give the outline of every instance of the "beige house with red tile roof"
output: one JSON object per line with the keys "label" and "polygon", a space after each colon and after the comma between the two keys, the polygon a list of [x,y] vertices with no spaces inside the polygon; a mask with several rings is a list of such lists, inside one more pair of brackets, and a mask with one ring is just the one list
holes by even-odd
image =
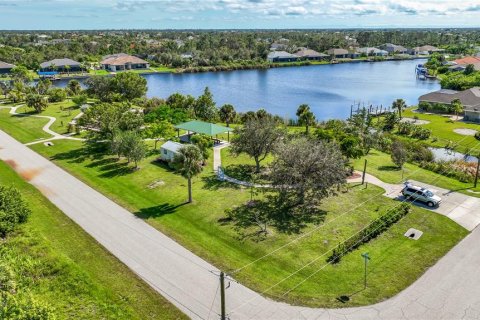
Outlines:
{"label": "beige house with red tile roof", "polygon": [[456,65],[465,67],[470,64],[471,64],[474,66],[475,70],[480,70],[480,57],[479,57],[468,56],[463,58],[454,60],[453,61]]}
{"label": "beige house with red tile roof", "polygon": [[143,59],[130,55],[124,53],[120,53],[116,54],[105,56],[101,62],[102,69],[105,69],[113,72],[120,71],[136,69],[149,69],[149,63]]}

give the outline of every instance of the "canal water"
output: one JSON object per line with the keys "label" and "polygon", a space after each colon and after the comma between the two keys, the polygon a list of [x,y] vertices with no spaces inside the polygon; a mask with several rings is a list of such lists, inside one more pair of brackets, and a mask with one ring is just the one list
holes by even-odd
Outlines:
{"label": "canal water", "polygon": [[[406,60],[403,61],[347,63],[343,64],[277,68],[262,70],[245,70],[188,74],[153,74],[145,75],[148,85],[147,96],[164,98],[175,92],[199,96],[207,85],[210,89],[218,106],[227,103],[234,105],[237,110],[243,112],[263,108],[272,113],[285,117],[294,117],[297,107],[304,103],[309,104],[319,121],[335,118],[345,119],[350,113],[350,108],[354,101],[361,104],[390,106],[394,99],[403,98],[409,104],[416,104],[420,95],[440,89],[438,81],[416,79],[415,66],[425,60]],[[65,86],[67,81],[57,81],[58,86]]]}

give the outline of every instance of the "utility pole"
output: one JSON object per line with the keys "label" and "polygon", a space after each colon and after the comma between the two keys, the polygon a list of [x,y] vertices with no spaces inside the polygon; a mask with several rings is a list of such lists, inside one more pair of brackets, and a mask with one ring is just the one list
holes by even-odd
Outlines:
{"label": "utility pole", "polygon": [[365,180],[366,171],[367,163],[367,159],[365,159],[363,172],[362,177],[362,185],[364,184]]}
{"label": "utility pole", "polygon": [[220,274],[220,281],[221,299],[221,320],[226,320],[225,301],[225,280],[224,282],[225,275],[223,271]]}
{"label": "utility pole", "polygon": [[364,289],[368,288],[367,287],[367,263],[370,258],[368,253],[364,253],[360,255],[364,258],[364,266],[365,264],[364,273]]}
{"label": "utility pole", "polygon": [[478,179],[480,166],[480,153],[477,157],[477,165],[475,178],[474,183],[474,188],[478,187],[477,186]]}

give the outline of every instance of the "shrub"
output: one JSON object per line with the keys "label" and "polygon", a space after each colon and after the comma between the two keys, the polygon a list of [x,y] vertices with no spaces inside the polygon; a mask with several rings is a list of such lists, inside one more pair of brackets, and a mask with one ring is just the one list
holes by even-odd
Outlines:
{"label": "shrub", "polygon": [[434,172],[457,180],[461,182],[468,183],[473,182],[475,177],[476,169],[476,163],[466,162],[462,160],[455,160],[453,161],[440,161],[436,162],[430,161],[424,161],[420,163],[420,167]]}
{"label": "shrub", "polygon": [[388,211],[383,215],[373,221],[367,226],[359,232],[346,240],[333,249],[331,255],[327,258],[327,262],[336,263],[340,262],[341,258],[350,252],[373,239],[389,229],[390,226],[397,222],[411,211],[411,205],[407,203],[402,203],[401,205]]}
{"label": "shrub", "polygon": [[398,125],[398,134],[405,135],[409,136],[412,132],[413,131],[415,126],[412,123],[408,122],[400,122]]}
{"label": "shrub", "polygon": [[56,318],[51,307],[46,304],[36,300],[31,297],[21,298],[7,292],[0,292],[0,319],[7,319],[30,320],[51,320]]}
{"label": "shrub", "polygon": [[67,97],[66,91],[64,89],[58,88],[53,88],[48,91],[48,98],[49,102],[59,102],[64,101]]}
{"label": "shrub", "polygon": [[480,140],[480,131],[478,131],[476,132],[474,137],[478,140]]}
{"label": "shrub", "polygon": [[426,128],[423,128],[419,126],[414,126],[413,129],[411,136],[412,138],[416,138],[422,140],[427,140],[430,136],[432,131]]}
{"label": "shrub", "polygon": [[30,213],[30,210],[27,205],[22,198],[20,192],[16,189],[12,187],[8,188],[0,185],[0,237],[4,237],[15,229],[18,224],[26,222],[27,219]]}

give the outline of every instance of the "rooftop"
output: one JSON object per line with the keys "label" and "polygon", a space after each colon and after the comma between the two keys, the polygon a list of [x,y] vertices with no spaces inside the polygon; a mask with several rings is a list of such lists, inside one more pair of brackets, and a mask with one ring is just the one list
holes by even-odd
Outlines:
{"label": "rooftop", "polygon": [[301,57],[327,57],[329,56],[323,53],[320,53],[314,50],[310,49],[303,48],[301,49],[294,54]]}
{"label": "rooftop", "polygon": [[175,142],[168,140],[170,141],[165,142],[161,147],[163,149],[165,149],[175,153],[178,152],[178,151],[183,145],[179,143]]}
{"label": "rooftop", "polygon": [[101,62],[102,65],[124,65],[128,63],[133,64],[147,64],[148,62],[140,58],[130,55],[124,53],[120,53],[118,54],[108,55],[104,57],[102,61]]}
{"label": "rooftop", "polygon": [[473,88],[462,91],[449,90],[445,89],[440,90],[423,95],[419,97],[419,101],[423,101],[433,103],[437,103],[450,104],[454,99],[459,99],[466,110],[476,110],[480,108],[480,87],[473,87]]}
{"label": "rooftop", "polygon": [[285,51],[273,51],[275,52],[271,52],[268,54],[268,58],[298,58],[298,56],[293,54],[291,54]]}
{"label": "rooftop", "polygon": [[201,121],[195,120],[184,123],[175,126],[176,129],[180,129],[188,131],[193,132],[199,133],[211,136],[231,131],[233,131],[233,129],[219,125]]}
{"label": "rooftop", "polygon": [[16,66],[12,64],[11,64],[1,61],[0,62],[0,69],[10,69],[14,67]]}
{"label": "rooftop", "polygon": [[54,66],[58,67],[71,66],[80,66],[80,63],[71,59],[67,58],[62,58],[60,59],[55,59],[41,63],[40,66],[42,68],[46,68]]}

